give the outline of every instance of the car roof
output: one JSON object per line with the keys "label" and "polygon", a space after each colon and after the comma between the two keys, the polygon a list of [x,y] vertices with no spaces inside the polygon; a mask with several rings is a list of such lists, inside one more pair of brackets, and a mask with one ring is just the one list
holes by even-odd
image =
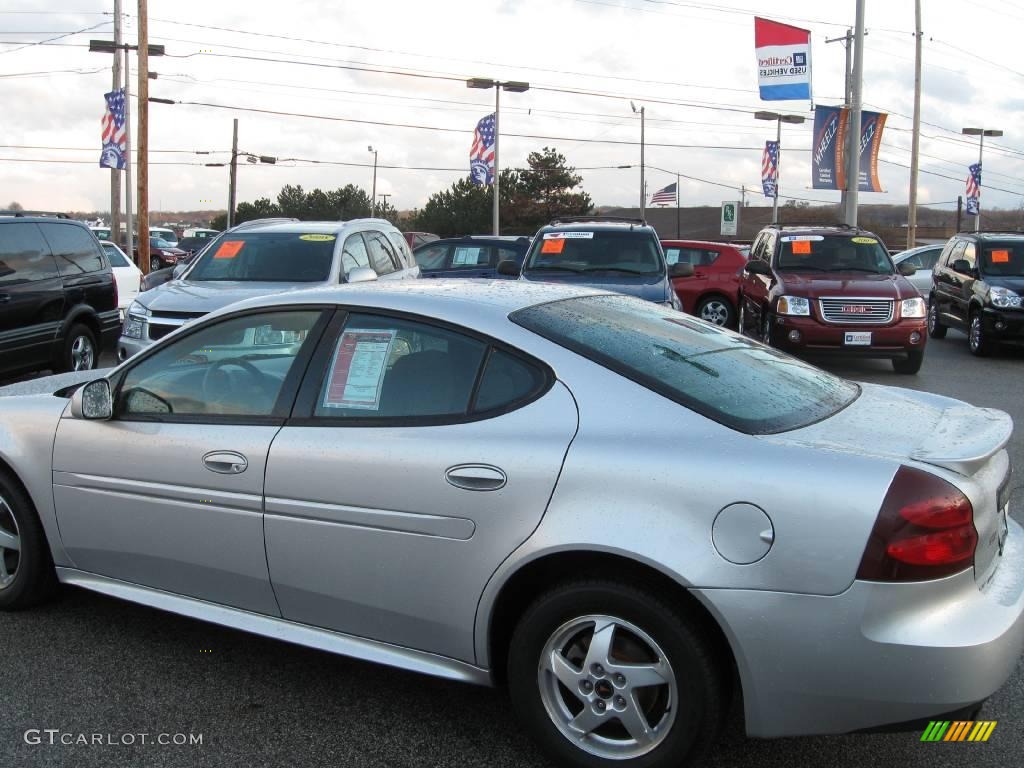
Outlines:
{"label": "car roof", "polygon": [[671,245],[702,246],[728,247],[738,250],[743,244],[728,243],[719,241],[697,240],[675,239],[662,239],[660,243]]}
{"label": "car roof", "polygon": [[230,305],[232,309],[265,307],[301,304],[340,304],[387,308],[426,312],[442,310],[445,305],[457,303],[481,315],[505,316],[521,308],[582,296],[617,295],[611,292],[565,284],[523,281],[474,279],[433,279],[421,280],[383,281],[327,286],[273,294],[243,301]]}
{"label": "car roof", "polygon": [[986,232],[965,232],[957,233],[956,237],[964,237],[975,238],[979,240],[998,240],[1003,241],[1010,240],[1019,241],[1024,240],[1024,233],[1018,232],[1000,232],[992,231]]}
{"label": "car roof", "polygon": [[392,223],[385,219],[367,218],[344,221],[281,221],[261,223],[255,222],[238,233],[251,234],[255,233],[306,234],[337,234],[354,225],[360,225],[371,224],[381,226],[393,227]]}
{"label": "car roof", "polygon": [[498,242],[504,244],[512,244],[521,243],[525,245],[529,243],[531,237],[525,236],[500,236],[478,235],[466,235],[448,238],[442,238],[424,243],[416,247],[434,246],[452,243],[477,243]]}
{"label": "car roof", "polygon": [[88,230],[90,229],[82,222],[67,218],[61,218],[54,216],[0,216],[0,224],[5,223],[39,223],[56,224],[73,225]]}
{"label": "car roof", "polygon": [[654,228],[649,224],[637,221],[612,221],[596,219],[581,221],[556,221],[543,226],[538,233],[551,232],[578,231],[601,232],[611,232],[634,231],[656,234]]}
{"label": "car roof", "polygon": [[871,231],[856,226],[836,225],[817,225],[813,224],[801,225],[783,225],[774,224],[766,227],[787,235],[816,234],[826,235],[875,236]]}

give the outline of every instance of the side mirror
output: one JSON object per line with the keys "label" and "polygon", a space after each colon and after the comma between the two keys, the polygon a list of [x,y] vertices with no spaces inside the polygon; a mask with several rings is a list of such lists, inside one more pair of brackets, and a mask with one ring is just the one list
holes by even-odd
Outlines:
{"label": "side mirror", "polygon": [[187,263],[178,263],[173,269],[172,275],[172,279],[177,279],[183,274],[186,269],[188,265]]}
{"label": "side mirror", "polygon": [[71,399],[71,415],[75,418],[94,420],[109,420],[112,416],[112,397],[109,383],[107,379],[99,379],[90,382],[76,390]]}
{"label": "side mirror", "polygon": [[676,263],[669,266],[668,273],[670,278],[684,278],[693,276],[695,272],[693,265],[689,263]]}
{"label": "side mirror", "polygon": [[896,266],[898,271],[902,276],[909,277],[917,273],[917,268],[913,265],[905,261]]}
{"label": "side mirror", "polygon": [[375,281],[378,279],[378,275],[372,268],[366,267],[355,267],[347,273],[346,280],[347,283],[355,283]]}
{"label": "side mirror", "polygon": [[513,277],[519,277],[521,271],[517,262],[512,259],[506,259],[498,262],[497,267],[498,274]]}
{"label": "side mirror", "polygon": [[744,267],[744,271],[754,274],[766,276],[771,276],[772,274],[770,267],[766,262],[758,259],[754,259],[747,262]]}

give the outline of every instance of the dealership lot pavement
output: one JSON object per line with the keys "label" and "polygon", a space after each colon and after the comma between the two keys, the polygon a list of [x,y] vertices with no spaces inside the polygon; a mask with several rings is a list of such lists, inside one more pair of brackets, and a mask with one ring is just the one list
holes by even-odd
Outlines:
{"label": "dealership lot pavement", "polygon": [[[436,680],[256,637],[68,588],[60,601],[26,613],[0,614],[4,670],[0,677],[0,766],[44,766],[204,765],[214,766],[548,766],[515,723],[502,692]],[[1024,749],[1024,665],[982,711],[985,718],[1000,721],[988,744],[923,744],[915,733],[756,741],[745,739],[734,723],[710,766],[889,766],[935,768],[946,766],[1006,766],[1018,764]],[[828,369],[854,379],[923,389],[1007,410],[1024,429],[1024,402],[1019,388],[1024,352],[1004,352],[986,361],[972,358],[961,333],[951,331],[946,340],[932,342],[919,376],[895,376],[888,362],[823,363]],[[1010,447],[1017,472],[1011,506],[1013,517],[1024,521],[1021,487],[1024,458],[1019,431]],[[159,734],[202,736],[202,745],[140,745],[142,733],[155,742]],[[44,729],[58,729],[53,740],[101,737],[104,744],[52,746]],[[25,744],[25,731],[39,729],[39,744]]]}

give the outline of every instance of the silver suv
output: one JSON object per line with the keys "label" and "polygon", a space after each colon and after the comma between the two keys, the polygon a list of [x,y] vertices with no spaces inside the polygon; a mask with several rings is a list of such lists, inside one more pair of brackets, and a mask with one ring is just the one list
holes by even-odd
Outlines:
{"label": "silver suv", "polygon": [[342,222],[308,222],[273,220],[246,223],[224,233],[169,282],[141,294],[128,308],[118,346],[118,358],[123,361],[182,326],[210,312],[242,299],[310,287],[379,279],[386,280],[419,278],[420,270],[401,232],[386,220],[366,218]]}

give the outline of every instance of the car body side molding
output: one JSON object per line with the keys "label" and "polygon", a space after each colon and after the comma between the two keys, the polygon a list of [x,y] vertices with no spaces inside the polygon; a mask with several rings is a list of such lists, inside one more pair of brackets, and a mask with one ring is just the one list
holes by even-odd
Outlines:
{"label": "car body side molding", "polygon": [[328,630],[149,588],[76,569],[57,567],[58,581],[117,598],[274,639],[350,657],[452,680],[488,686],[493,684],[489,671],[458,660],[438,655]]}

